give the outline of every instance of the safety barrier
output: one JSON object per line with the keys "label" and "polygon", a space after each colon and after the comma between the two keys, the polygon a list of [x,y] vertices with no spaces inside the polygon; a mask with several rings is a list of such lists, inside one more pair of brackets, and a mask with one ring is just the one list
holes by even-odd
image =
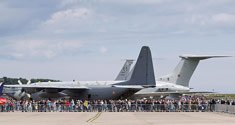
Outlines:
{"label": "safety barrier", "polygon": [[231,105],[221,104],[216,104],[215,107],[215,111],[217,112],[221,112],[226,113],[235,114],[235,105]]}
{"label": "safety barrier", "polygon": [[212,105],[208,104],[180,104],[182,105],[174,104],[124,104],[86,104],[88,103],[80,104],[50,104],[52,105],[44,104],[39,104],[29,103],[27,104],[16,104],[10,105],[6,104],[0,106],[0,112],[12,112],[16,111],[29,112],[102,112],[100,111],[107,112],[214,112],[212,111],[226,113],[235,114],[235,105],[219,104]]}
{"label": "safety barrier", "polygon": [[124,104],[76,104],[78,105],[72,104],[53,104],[49,105],[45,104],[34,104],[28,103],[30,104],[24,104],[4,105],[0,106],[0,112],[12,112],[16,111],[29,112],[102,112],[100,111],[107,112],[210,112],[215,110],[215,106],[214,105],[204,104],[184,104],[180,105],[176,104],[130,104],[132,105]]}

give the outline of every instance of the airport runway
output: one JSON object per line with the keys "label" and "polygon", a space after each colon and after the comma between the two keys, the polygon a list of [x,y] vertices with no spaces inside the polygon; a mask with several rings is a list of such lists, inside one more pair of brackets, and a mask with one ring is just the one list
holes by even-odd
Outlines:
{"label": "airport runway", "polygon": [[116,112],[104,112],[100,114],[96,113],[84,112],[60,112],[52,113],[54,112],[48,113],[49,112],[43,113],[24,113],[20,112],[6,113],[0,112],[0,125],[69,125],[92,124],[97,124],[97,125],[101,124],[110,125],[110,124],[115,125],[131,124],[144,125],[148,124],[165,125],[173,125],[171,124],[178,125],[235,125],[235,115],[224,114],[220,113],[196,112],[171,112],[173,113],[165,112],[152,112],[154,113],[146,112],[133,112],[135,113],[127,112],[118,113]]}

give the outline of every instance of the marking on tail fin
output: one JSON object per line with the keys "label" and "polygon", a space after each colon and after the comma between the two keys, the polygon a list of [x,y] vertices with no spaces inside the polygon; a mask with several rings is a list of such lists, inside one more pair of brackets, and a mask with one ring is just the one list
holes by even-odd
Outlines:
{"label": "marking on tail fin", "polygon": [[180,74],[178,74],[178,78],[180,78]]}
{"label": "marking on tail fin", "polygon": [[118,81],[127,80],[128,75],[130,71],[131,65],[132,65],[134,60],[127,59],[124,65],[116,78],[115,81]]}

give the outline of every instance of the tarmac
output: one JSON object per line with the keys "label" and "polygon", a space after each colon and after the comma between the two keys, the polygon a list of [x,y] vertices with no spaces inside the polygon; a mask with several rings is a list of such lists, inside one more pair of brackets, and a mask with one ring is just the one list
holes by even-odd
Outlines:
{"label": "tarmac", "polygon": [[123,125],[127,124],[144,125],[149,125],[147,124],[154,125],[235,125],[235,115],[226,114],[222,113],[204,112],[104,112],[100,113],[94,112],[29,112],[31,113],[23,112],[10,112],[8,113],[4,112],[0,112],[0,125],[80,125],[84,124],[109,125]]}

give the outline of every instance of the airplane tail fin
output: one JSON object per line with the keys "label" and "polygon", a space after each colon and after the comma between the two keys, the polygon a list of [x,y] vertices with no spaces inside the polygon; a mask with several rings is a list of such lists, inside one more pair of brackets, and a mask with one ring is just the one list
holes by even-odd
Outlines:
{"label": "airplane tail fin", "polygon": [[135,65],[131,76],[129,81],[128,79],[128,81],[116,84],[117,85],[135,85],[150,86],[154,86],[156,85],[155,81],[153,65],[151,53],[150,48],[146,46],[143,46],[140,52],[139,56]]}
{"label": "airplane tail fin", "polygon": [[5,83],[4,82],[0,82],[0,98],[2,95],[3,88]]}
{"label": "airplane tail fin", "polygon": [[115,81],[127,80],[128,74],[130,70],[132,63],[133,65],[133,60],[128,60],[130,59],[126,60],[125,64],[124,65],[116,78]]}
{"label": "airplane tail fin", "polygon": [[200,56],[196,55],[183,55],[179,57],[183,59],[181,59],[181,60],[174,70],[174,71],[169,74],[162,77],[157,78],[157,81],[160,81],[173,83],[179,85],[181,85],[187,87],[189,86],[189,82],[196,68],[199,63],[200,59],[201,60],[212,58],[228,57],[230,56],[210,56],[204,55]]}

